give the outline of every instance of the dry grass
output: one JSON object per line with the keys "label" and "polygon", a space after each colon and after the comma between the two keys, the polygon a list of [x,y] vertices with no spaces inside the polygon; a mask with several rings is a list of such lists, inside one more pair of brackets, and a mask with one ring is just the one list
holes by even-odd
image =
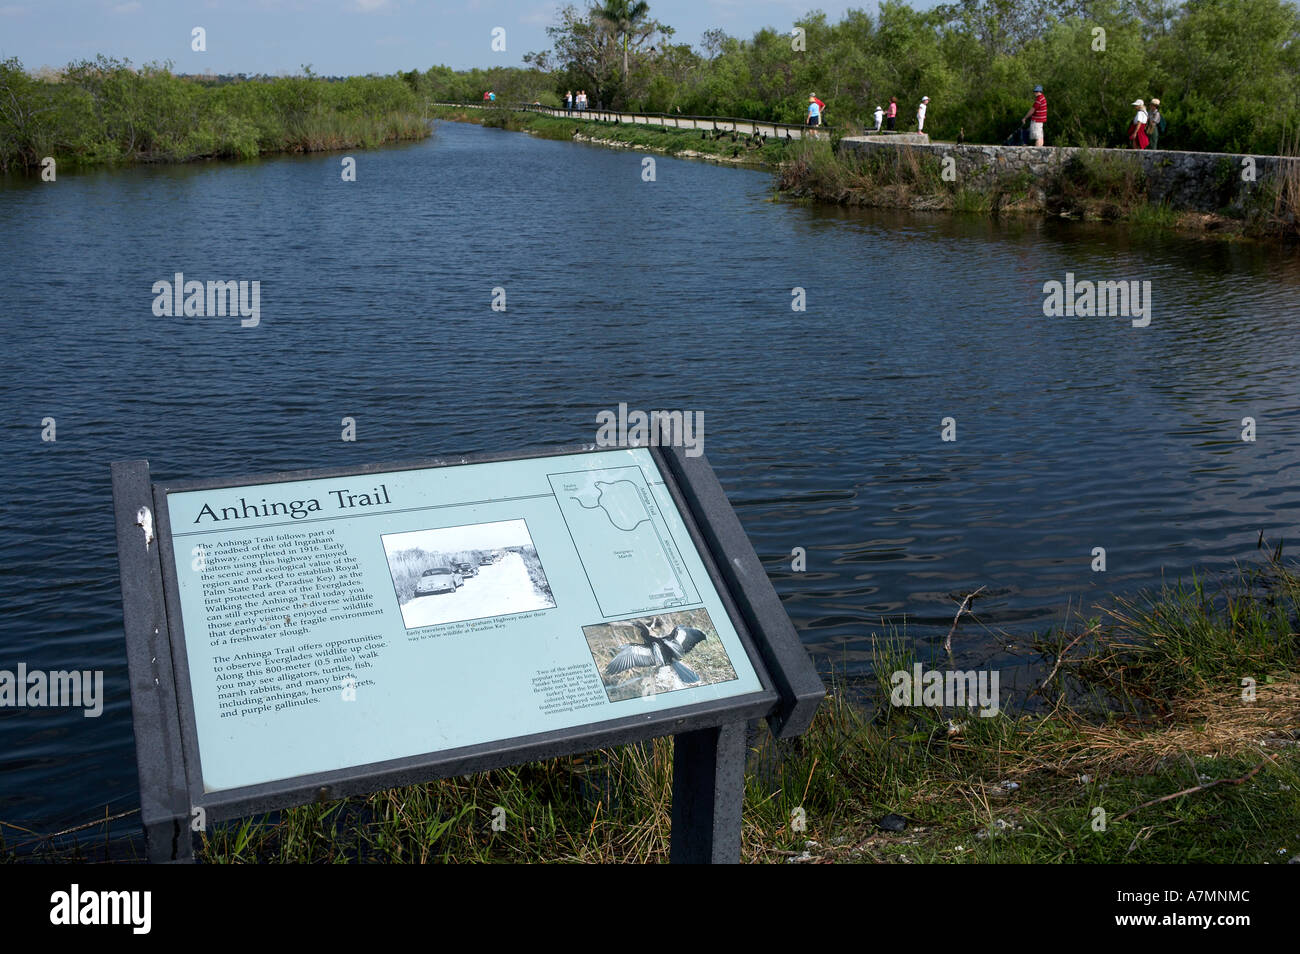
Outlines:
{"label": "dry grass", "polygon": [[1095,726],[1079,726],[1080,747],[1068,755],[1068,762],[1079,770],[1149,772],[1174,760],[1231,758],[1246,755],[1262,755],[1269,749],[1295,746],[1300,727],[1300,677],[1292,676],[1255,686],[1255,702],[1245,702],[1239,687],[1209,688],[1187,699],[1176,701],[1163,724],[1151,728],[1136,721]]}

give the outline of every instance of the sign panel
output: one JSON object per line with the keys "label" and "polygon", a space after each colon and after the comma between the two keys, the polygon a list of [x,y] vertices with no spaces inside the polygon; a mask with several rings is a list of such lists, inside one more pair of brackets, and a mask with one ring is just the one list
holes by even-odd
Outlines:
{"label": "sign panel", "polygon": [[214,792],[611,720],[765,691],[650,450],[625,449],[167,493],[166,498],[204,792]]}

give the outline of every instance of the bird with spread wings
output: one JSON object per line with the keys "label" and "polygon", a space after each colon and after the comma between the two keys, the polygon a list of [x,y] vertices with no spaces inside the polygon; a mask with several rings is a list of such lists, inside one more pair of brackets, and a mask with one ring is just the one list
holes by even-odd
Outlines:
{"label": "bird with spread wings", "polygon": [[671,666],[681,680],[686,683],[700,682],[700,676],[683,662],[682,658],[707,637],[703,631],[695,628],[678,625],[669,630],[669,625],[656,615],[647,623],[641,620],[631,620],[629,625],[637,632],[641,642],[621,645],[605,670],[606,675],[614,675],[636,668],[654,667],[656,671],[662,667]]}

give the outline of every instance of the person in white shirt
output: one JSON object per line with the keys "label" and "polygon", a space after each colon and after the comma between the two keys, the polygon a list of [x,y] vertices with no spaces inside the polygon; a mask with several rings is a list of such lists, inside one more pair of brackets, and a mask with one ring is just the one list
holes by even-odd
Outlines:
{"label": "person in white shirt", "polygon": [[1128,137],[1131,148],[1142,150],[1147,148],[1148,140],[1146,129],[1148,117],[1143,100],[1139,98],[1130,104],[1138,109],[1128,131]]}
{"label": "person in white shirt", "polygon": [[929,97],[926,96],[922,98],[917,110],[917,117],[918,133],[923,131],[929,101]]}
{"label": "person in white shirt", "polygon": [[882,126],[884,111],[882,107],[877,106],[874,111],[874,120],[875,124],[874,131],[879,132]]}

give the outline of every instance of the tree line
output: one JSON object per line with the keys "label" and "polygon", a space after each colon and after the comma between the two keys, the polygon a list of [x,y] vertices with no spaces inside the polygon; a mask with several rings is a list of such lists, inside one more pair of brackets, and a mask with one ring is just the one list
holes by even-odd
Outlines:
{"label": "tree line", "polygon": [[37,167],[46,156],[85,164],[252,157],[269,152],[348,148],[428,135],[424,109],[430,101],[477,102],[491,89],[500,103],[537,102],[558,107],[566,90],[587,90],[591,104],[647,112],[732,116],[782,122],[802,122],[810,92],[825,100],[829,125],[843,131],[867,125],[874,109],[897,97],[901,130],[914,123],[915,106],[923,95],[931,98],[925,131],[935,138],[1000,143],[1021,124],[1034,84],[1044,85],[1049,102],[1048,145],[1123,146],[1134,99],[1159,98],[1168,127],[1160,146],[1173,149],[1265,153],[1295,151],[1300,123],[1300,12],[1291,0],[965,0],[919,11],[898,0],[883,0],[875,15],[853,9],[833,23],[820,11],[742,39],[709,29],[696,45],[678,41],[674,27],[654,19],[647,0],[605,0],[585,6],[565,5],[547,31],[552,47],[525,55],[520,67],[460,70],[443,67],[330,81],[305,70],[302,76],[246,79],[182,77],[155,63],[141,68],[105,56],[74,62],[54,76],[33,77],[16,59],[0,61],[0,170]]}
{"label": "tree line", "polygon": [[602,4],[563,7],[548,32],[552,48],[527,54],[524,67],[454,71],[444,66],[405,76],[414,89],[438,101],[478,101],[489,88],[502,100],[559,105],[565,90],[586,89],[593,104],[636,111],[728,116],[801,123],[810,92],[828,103],[827,122],[841,128],[869,124],[872,111],[897,96],[901,130],[914,123],[915,106],[923,95],[931,97],[925,130],[936,138],[1000,143],[1019,126],[1036,84],[1043,84],[1049,101],[1048,145],[1123,146],[1134,100],[1159,98],[1168,124],[1162,148],[1276,154],[1300,126],[1300,10],[1288,0],[964,0],[921,11],[896,0],[882,0],[877,14],[852,9],[836,22],[815,11],[787,26],[765,28],[744,39],[711,29],[695,45],[678,41],[673,27],[655,20],[647,3],[609,0]]}

